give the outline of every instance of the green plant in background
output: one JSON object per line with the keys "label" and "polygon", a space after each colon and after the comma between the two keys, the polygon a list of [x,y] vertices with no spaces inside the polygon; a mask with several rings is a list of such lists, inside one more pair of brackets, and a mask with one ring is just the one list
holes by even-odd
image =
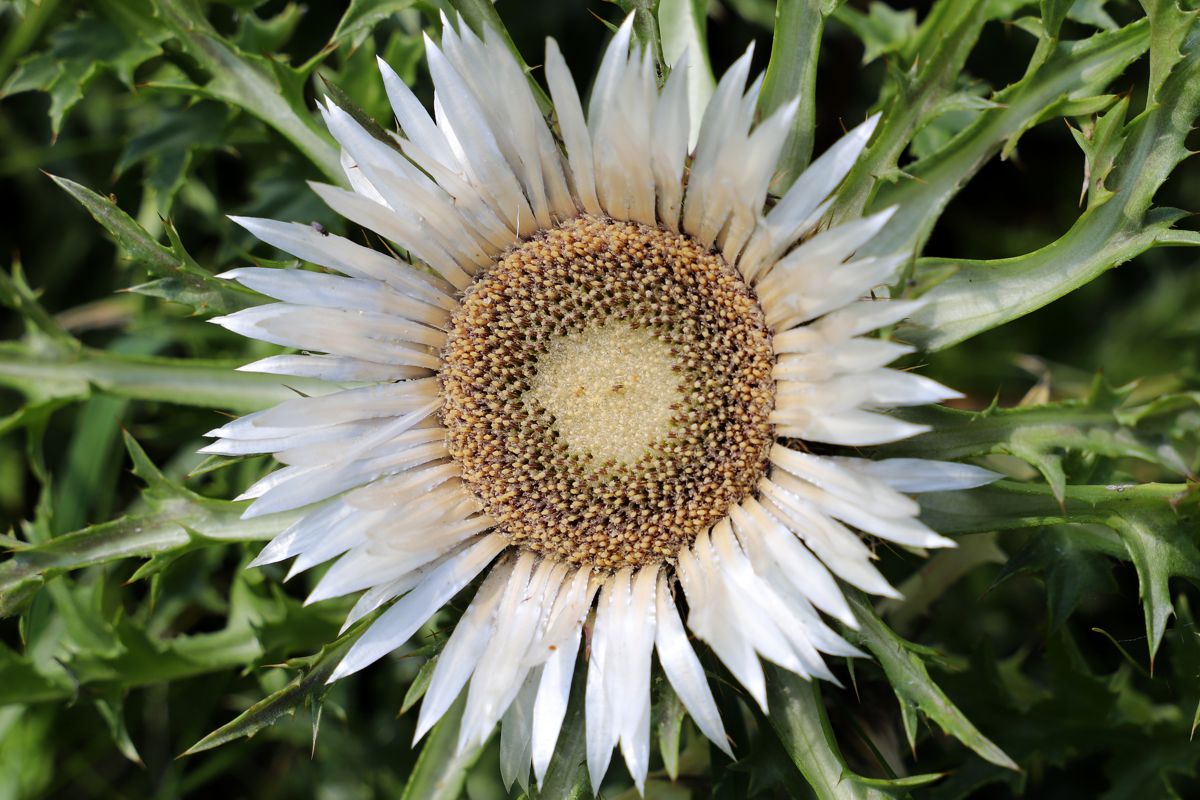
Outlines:
{"label": "green plant in background", "polygon": [[[296,520],[291,513],[239,520],[247,504],[228,501],[273,469],[267,457],[194,455],[223,413],[242,414],[335,388],[321,381],[234,371],[278,349],[246,342],[202,321],[260,304],[264,298],[214,275],[249,263],[251,243],[222,214],[313,220],[331,234],[356,236],[303,186],[306,179],[346,183],[337,150],[314,107],[326,94],[363,121],[393,119],[374,65],[379,55],[427,99],[422,34],[443,39],[439,11],[460,14],[471,29],[507,31],[506,44],[529,60],[544,35],[557,37],[578,75],[589,74],[608,31],[588,11],[618,24],[627,13],[662,82],[687,51],[686,94],[694,111],[747,39],[763,36],[761,118],[799,97],[771,193],[781,196],[846,122],[881,112],[872,138],[823,213],[828,225],[896,206],[896,216],[857,256],[908,255],[894,292],[926,301],[894,335],[925,348],[910,364],[970,394],[960,409],[928,408],[901,413],[930,432],[854,455],[973,461],[1005,475],[988,487],[921,496],[922,521],[960,544],[925,560],[901,548],[879,546],[880,568],[905,598],[880,602],[848,589],[856,627],[838,632],[872,659],[829,659],[845,690],[768,667],[766,714],[698,644],[734,752],[731,759],[700,736],[668,682],[655,672],[648,796],[1191,796],[1200,750],[1190,739],[1200,721],[1200,645],[1187,590],[1200,576],[1194,473],[1197,467],[1196,283],[1187,246],[1200,243],[1184,209],[1200,207],[1192,130],[1200,116],[1200,13],[1188,2],[945,0],[911,11],[881,3],[739,1],[710,8],[687,0],[570,6],[372,1],[334,10],[279,3],[104,2],[9,3],[0,60],[5,181],[18,204],[7,252],[21,252],[0,286],[0,299],[16,312],[0,352],[0,383],[7,388],[0,449],[4,511],[17,519],[0,572],[0,795],[208,796],[231,788],[250,796],[508,797],[499,740],[460,751],[456,705],[414,752],[410,747],[418,701],[470,592],[437,614],[397,656],[346,682],[326,683],[373,617],[337,634],[351,601],[304,605],[280,571],[243,569],[264,541]],[[587,796],[582,658],[553,762],[535,797]],[[1132,299],[1107,277],[1033,314],[1132,258],[1162,274],[1136,280]],[[1055,154],[1016,192],[995,169],[1045,150]],[[81,204],[117,245],[112,266],[95,224],[65,210],[68,197]],[[602,790],[633,793],[632,780],[614,767]],[[1012,208],[1042,208],[1044,216],[1013,223]],[[1037,375],[1030,388],[1014,363]]]}

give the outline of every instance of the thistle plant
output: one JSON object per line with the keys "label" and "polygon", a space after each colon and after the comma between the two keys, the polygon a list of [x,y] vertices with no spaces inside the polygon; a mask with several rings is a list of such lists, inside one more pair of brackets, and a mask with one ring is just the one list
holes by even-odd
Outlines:
{"label": "thistle plant", "polygon": [[1187,797],[1199,792],[1200,641],[1189,606],[1200,571],[1195,492],[1200,423],[1195,356],[1196,137],[1200,108],[1200,10],[1192,0],[941,0],[916,8],[850,0],[625,1],[520,7],[480,0],[354,0],[344,7],[158,0],[76,3],[8,3],[0,56],[12,264],[0,276],[0,300],[14,312],[0,348],[2,509],[12,522],[0,568],[0,796],[263,796],[544,797]]}

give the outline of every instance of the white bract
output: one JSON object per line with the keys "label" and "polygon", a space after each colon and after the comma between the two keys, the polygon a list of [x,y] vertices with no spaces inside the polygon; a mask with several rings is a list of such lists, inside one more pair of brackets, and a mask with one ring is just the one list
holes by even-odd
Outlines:
{"label": "white bract", "polygon": [[[235,218],[261,240],[341,275],[282,269],[237,269],[225,276],[280,301],[214,320],[240,334],[302,351],[260,360],[246,369],[327,379],[345,387],[328,396],[294,399],[215,429],[206,452],[233,455],[270,453],[284,465],[247,490],[247,517],[306,507],[309,513],[265,547],[255,565],[295,558],[292,575],[337,558],[314,589],[309,602],[361,592],[348,624],[390,603],[340,662],[331,681],[358,671],[402,645],[441,607],[483,573],[487,573],[441,653],[419,715],[418,740],[466,692],[459,747],[482,744],[499,722],[505,781],[545,777],[563,722],[584,630],[586,636],[586,754],[593,787],[599,787],[616,747],[640,789],[650,764],[650,684],[653,655],[701,731],[723,750],[730,751],[718,709],[688,632],[708,646],[760,707],[768,703],[761,658],[808,678],[834,679],[823,656],[859,656],[827,620],[857,626],[839,584],[887,597],[897,594],[875,567],[865,534],[915,549],[953,545],[920,522],[913,493],[962,489],[988,482],[994,475],[973,466],[907,459],[876,461],[802,453],[796,441],[858,447],[893,442],[923,430],[886,412],[893,407],[935,403],[958,395],[928,379],[885,366],[911,349],[869,335],[908,316],[916,303],[873,298],[872,290],[894,280],[905,256],[856,258],[855,253],[887,223],[889,212],[819,231],[829,197],[855,163],[879,120],[872,116],[829,149],[767,211],[767,191],[797,106],[791,104],[755,126],[760,79],[748,84],[749,52],[721,78],[695,132],[690,131],[686,70],[678,67],[659,90],[649,55],[631,47],[631,19],[624,22],[603,58],[586,113],[556,43],[547,42],[545,72],[558,132],[543,118],[524,72],[497,35],[480,36],[446,21],[441,45],[425,41],[436,93],[432,117],[386,63],[379,66],[402,133],[382,142],[330,101],[321,108],[353,189],[313,186],[334,210],[407,252],[412,263],[303,224]],[[685,235],[723,257],[754,291],[773,339],[775,436],[755,488],[720,521],[674,554],[616,570],[558,559],[513,544],[470,488],[445,442],[438,374],[449,325],[468,287],[514,244],[581,214],[656,227]],[[677,605],[677,585],[686,601],[686,626]]]}

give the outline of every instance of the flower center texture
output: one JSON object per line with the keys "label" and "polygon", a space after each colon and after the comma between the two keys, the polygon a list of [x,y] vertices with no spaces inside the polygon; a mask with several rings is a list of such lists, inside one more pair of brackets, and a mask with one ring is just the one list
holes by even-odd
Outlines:
{"label": "flower center texture", "polygon": [[750,493],[764,473],[774,429],[768,420],[774,397],[770,333],[753,292],[723,258],[678,232],[584,215],[542,232],[509,250],[475,280],[452,319],[440,375],[448,450],[461,467],[462,479],[513,543],[543,555],[608,569],[667,560],[726,515],[728,508]]}

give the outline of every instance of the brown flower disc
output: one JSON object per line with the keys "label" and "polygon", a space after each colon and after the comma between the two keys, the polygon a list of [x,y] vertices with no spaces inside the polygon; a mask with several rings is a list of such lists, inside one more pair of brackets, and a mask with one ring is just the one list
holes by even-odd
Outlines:
{"label": "brown flower disc", "polygon": [[765,470],[774,427],[768,422],[774,396],[770,334],[754,294],[722,257],[678,233],[634,223],[582,215],[520,243],[478,276],[453,317],[440,375],[448,450],[461,467],[463,480],[513,543],[547,556],[608,569],[667,560],[726,515],[728,508],[750,493]]}

